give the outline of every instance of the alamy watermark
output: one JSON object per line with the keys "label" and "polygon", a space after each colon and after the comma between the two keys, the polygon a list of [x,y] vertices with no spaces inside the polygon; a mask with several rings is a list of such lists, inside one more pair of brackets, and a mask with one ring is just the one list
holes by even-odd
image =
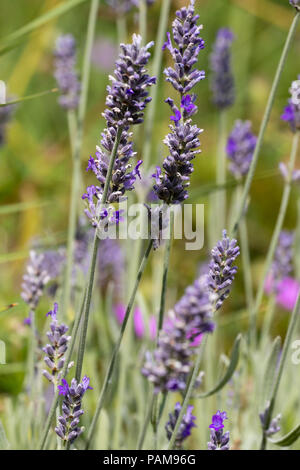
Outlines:
{"label": "alamy watermark", "polygon": [[[109,211],[111,211],[112,206],[101,206],[101,214],[106,214],[99,223],[97,227],[99,239],[130,239],[134,240],[141,239],[152,239],[158,243],[163,240],[169,239],[172,230],[174,239],[186,240],[185,249],[189,251],[202,249],[204,245],[204,204],[163,205],[155,204],[147,205],[139,203],[129,205],[126,199],[118,204],[118,210],[113,212],[114,216],[111,219],[111,223],[107,223]],[[116,224],[116,212],[118,220]],[[173,219],[173,227],[170,226]],[[172,211],[174,216],[171,216]]]}

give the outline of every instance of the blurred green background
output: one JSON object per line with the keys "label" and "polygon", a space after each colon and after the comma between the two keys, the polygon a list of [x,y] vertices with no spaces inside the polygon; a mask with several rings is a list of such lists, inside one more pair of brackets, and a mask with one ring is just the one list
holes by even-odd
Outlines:
{"label": "blurred green background", "polygon": [[[27,330],[23,323],[28,309],[20,299],[20,285],[30,245],[38,237],[47,246],[58,246],[65,242],[68,216],[71,164],[67,122],[65,112],[58,106],[56,94],[49,94],[39,98],[18,104],[14,118],[7,130],[7,144],[0,149],[0,307],[18,301],[18,306],[5,313],[0,313],[0,337],[6,341],[8,366],[0,367],[0,392],[18,392],[23,376],[19,374],[25,357]],[[202,136],[202,155],[196,160],[191,185],[191,202],[207,203],[207,199],[199,195],[204,186],[214,183],[217,130],[217,112],[212,104],[209,83],[209,57],[218,27],[229,26],[237,36],[232,49],[237,97],[228,117],[228,131],[237,118],[253,120],[253,130],[257,134],[283,44],[293,16],[293,11],[286,0],[198,0],[196,5],[204,27],[203,31],[206,47],[199,57],[200,67],[207,71],[207,79],[197,85],[199,111],[196,117],[197,124],[205,130]],[[300,35],[298,31],[280,84],[252,189],[248,220],[254,282],[258,282],[260,270],[271,236],[282,192],[282,180],[277,171],[279,161],[288,159],[291,143],[291,134],[287,125],[279,119],[288,96],[289,85],[299,72]],[[85,38],[89,4],[85,2],[26,37],[18,46],[0,57],[0,79],[6,82],[9,96],[21,97],[55,87],[52,53],[56,37],[62,33],[73,33],[78,43],[78,71],[80,67]],[[116,17],[102,0],[99,11],[96,39],[102,53],[96,53],[91,70],[90,87],[82,150],[82,170],[85,183],[89,180],[84,171],[89,155],[93,154],[105,122],[101,116],[105,104],[106,87],[111,69],[111,53],[117,46]],[[206,239],[204,249],[199,252],[182,252],[183,243],[175,240],[171,262],[168,305],[174,301],[194,278],[200,262],[205,259],[210,247]],[[53,0],[1,0],[0,29],[2,38],[47,11],[64,2]],[[156,114],[153,138],[153,152],[160,152],[159,161],[166,154],[161,142],[168,130],[169,108],[162,101],[172,93],[170,85],[161,79],[159,94],[159,110]],[[244,307],[243,278],[238,276],[231,302],[225,309],[224,314],[229,314]],[[157,0],[154,6],[149,9],[148,40],[155,39],[161,2]],[[285,224],[285,228],[296,228],[296,198],[293,192]],[[128,35],[138,30],[137,15],[133,13],[127,17]],[[145,298],[153,296],[150,273],[143,283]],[[233,338],[242,325],[231,323],[228,333],[229,340]],[[172,19],[177,8],[186,4],[186,0],[172,0]],[[42,316],[50,304],[47,300],[38,307]],[[288,316],[283,313],[277,329],[286,324]],[[137,141],[138,155],[141,159],[141,142]],[[13,206],[21,203],[29,206]],[[166,53],[163,61],[169,60]]]}

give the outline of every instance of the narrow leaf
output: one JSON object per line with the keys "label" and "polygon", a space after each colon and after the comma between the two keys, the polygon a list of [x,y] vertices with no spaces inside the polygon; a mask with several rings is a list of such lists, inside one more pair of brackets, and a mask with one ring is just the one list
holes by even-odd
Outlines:
{"label": "narrow leaf", "polygon": [[239,334],[236,339],[233,347],[229,365],[223,377],[217,385],[211,390],[205,393],[198,395],[197,394],[197,398],[204,398],[212,395],[216,393],[224,387],[229,381],[233,375],[238,363],[240,350],[240,345],[242,336],[243,335]]}
{"label": "narrow leaf", "polygon": [[300,437],[300,423],[299,425],[283,437],[277,440],[275,440],[269,439],[270,442],[277,446],[285,447],[290,446]]}
{"label": "narrow leaf", "polygon": [[0,48],[0,54],[2,53],[3,49],[7,49],[7,46],[12,44],[27,35],[44,25],[48,22],[62,15],[71,9],[82,3],[86,2],[88,0],[72,0],[63,3],[41,15],[25,25],[15,31],[1,39],[1,43],[5,46],[2,48]]}
{"label": "narrow leaf", "polygon": [[280,351],[281,345],[281,339],[278,335],[274,340],[266,365],[264,376],[263,385],[262,383],[263,389],[263,401],[262,406],[264,406],[271,398],[273,387],[275,380],[278,367],[278,359]]}

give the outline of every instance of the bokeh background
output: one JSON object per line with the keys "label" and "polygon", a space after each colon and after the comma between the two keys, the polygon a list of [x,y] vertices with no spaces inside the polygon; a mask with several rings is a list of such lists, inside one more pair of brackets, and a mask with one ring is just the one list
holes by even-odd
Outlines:
{"label": "bokeh background", "polygon": [[[66,243],[71,167],[70,150],[66,115],[57,102],[57,94],[51,93],[36,99],[20,103],[7,130],[7,142],[0,150],[0,307],[15,302],[19,305],[0,315],[0,338],[6,341],[8,365],[0,368],[0,394],[17,394],[21,388],[27,347],[28,329],[22,324],[28,309],[20,298],[20,287],[29,249],[37,238],[44,247],[56,247]],[[253,123],[253,131],[257,133],[284,41],[294,13],[287,0],[199,0],[196,5],[204,27],[203,31],[206,47],[199,57],[201,68],[207,71],[207,79],[197,86],[199,109],[196,123],[206,131],[202,135],[202,155],[196,160],[191,185],[191,201],[207,204],[208,200],[203,193],[214,186],[218,113],[211,102],[209,63],[209,55],[218,29],[223,26],[231,27],[236,36],[233,48],[233,62],[237,95],[235,105],[229,110],[228,123],[229,131],[237,118],[250,119]],[[282,179],[278,172],[278,162],[288,159],[291,143],[291,134],[287,125],[279,119],[288,96],[289,85],[299,72],[300,35],[298,31],[281,80],[252,189],[248,223],[254,281],[256,286],[272,232],[282,192]],[[79,71],[83,53],[89,5],[86,1],[59,18],[48,23],[27,37],[16,47],[0,57],[0,79],[6,81],[9,97],[21,97],[56,87],[53,75],[53,48],[56,37],[62,33],[72,33],[77,41]],[[82,152],[82,172],[85,183],[89,181],[84,169],[90,154],[94,152],[104,125],[101,115],[105,105],[106,88],[118,45],[118,37],[115,14],[102,0],[98,17]],[[206,239],[204,248],[199,252],[183,252],[183,243],[174,241],[169,279],[168,307],[194,278],[211,247]],[[54,0],[1,0],[0,29],[2,38],[62,2]],[[162,102],[171,92],[171,86],[161,79],[159,91],[159,105],[155,117],[153,137],[153,158],[162,159],[166,153],[161,142],[168,130],[169,108]],[[234,321],[234,314],[244,307],[243,278],[238,276],[231,302],[224,308],[225,342],[230,344],[242,325],[247,326],[246,315],[240,317],[241,322]],[[159,269],[154,260],[142,284],[143,296],[150,301],[159,293],[152,285],[153,276]],[[155,39],[161,1],[156,1],[149,11],[148,40]],[[293,192],[284,228],[295,229],[297,217],[296,187]],[[128,37],[138,29],[137,14],[133,12],[127,18]],[[289,312],[281,311],[276,320],[276,329],[283,332],[289,317]],[[43,317],[51,302],[45,298],[39,308],[39,315]],[[172,0],[172,19],[177,8],[185,4],[185,0]],[[136,145],[139,157],[142,142],[137,138]],[[165,53],[164,63],[169,59]]]}

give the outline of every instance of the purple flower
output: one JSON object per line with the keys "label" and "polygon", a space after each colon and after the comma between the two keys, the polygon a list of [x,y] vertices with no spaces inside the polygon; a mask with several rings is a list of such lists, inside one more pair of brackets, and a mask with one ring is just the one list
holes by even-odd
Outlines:
{"label": "purple flower", "polygon": [[27,303],[31,311],[35,311],[42,295],[45,287],[50,280],[50,277],[43,264],[44,258],[44,254],[38,254],[32,250],[29,255],[29,260],[26,267],[26,272],[23,277],[22,290],[21,296],[23,300]]}
{"label": "purple flower", "polygon": [[[182,421],[179,427],[175,442],[176,449],[181,449],[186,438],[190,436],[192,428],[196,427],[195,421],[196,417],[192,414],[193,406],[188,404],[186,413],[183,417]],[[179,402],[177,402],[174,409],[174,412],[169,414],[169,420],[165,426],[167,437],[170,441],[174,430],[181,410],[181,406]]]}
{"label": "purple flower", "polygon": [[[43,375],[51,382],[55,385],[60,381],[62,372],[65,362],[65,354],[68,348],[68,344],[71,338],[72,337],[66,335],[68,328],[64,323],[59,324],[58,320],[57,320],[58,304],[54,302],[54,307],[52,311],[48,312],[46,316],[51,316],[50,331],[46,332],[50,343],[43,348],[45,354],[44,361],[49,369],[51,371],[43,370]],[[64,394],[67,383],[63,378],[61,389],[59,394]],[[70,363],[67,368],[69,368],[74,364]]]}
{"label": "purple flower", "polygon": [[285,107],[283,115],[282,114],[281,119],[289,123],[292,131],[295,132],[300,129],[300,74],[297,80],[293,82],[289,90],[291,97],[288,101],[288,105]]}
{"label": "purple flower", "polygon": [[228,419],[227,414],[226,412],[221,412],[218,410],[216,414],[212,416],[212,424],[208,427],[215,430],[216,431],[218,431],[225,427],[224,426],[223,421],[226,419]]}
{"label": "purple flower", "polygon": [[193,114],[197,111],[197,106],[195,106],[194,102],[196,99],[196,95],[188,95],[182,97],[181,104],[181,108],[183,108],[184,109],[185,117],[191,116]]}
{"label": "purple flower", "polygon": [[212,77],[211,86],[213,94],[213,103],[220,109],[224,109],[232,105],[235,99],[234,80],[231,68],[231,46],[234,39],[233,33],[228,28],[221,28],[218,32],[211,56],[211,63]]}
{"label": "purple flower", "polygon": [[295,279],[290,277],[286,277],[277,283],[276,290],[277,294],[276,297],[276,301],[280,306],[289,311],[293,311],[300,291],[300,283]]}
{"label": "purple flower", "polygon": [[181,115],[180,111],[176,109],[174,115],[171,115],[170,119],[174,122],[176,123],[180,121],[181,119]]}
{"label": "purple flower", "polygon": [[227,156],[230,161],[230,170],[233,175],[238,179],[243,176],[247,174],[251,163],[257,140],[256,136],[251,132],[251,121],[245,121],[237,120],[231,133],[228,139],[226,148]]}
{"label": "purple flower", "polygon": [[269,415],[270,411],[270,402],[268,401],[264,410],[264,411],[259,414],[259,416],[261,424],[264,434],[268,437],[270,437],[279,432],[281,428],[279,424],[281,420],[281,414],[279,414],[274,418],[270,421]]}
{"label": "purple flower", "polygon": [[54,75],[61,93],[58,102],[64,109],[68,110],[77,108],[79,101],[80,83],[78,79],[78,76],[75,70],[76,60],[76,45],[74,37],[70,34],[59,36],[56,42],[54,54],[55,58],[55,70]]}
{"label": "purple flower", "polygon": [[173,47],[170,33],[167,33],[167,41],[163,47],[164,51],[167,48],[171,53],[174,64],[174,68],[170,67],[166,68],[164,72],[166,78],[181,95],[186,95],[197,83],[205,78],[205,72],[198,70],[195,66],[198,60],[199,53],[204,47],[204,41],[200,35],[202,29],[202,25],[196,25],[199,19],[199,15],[195,15],[195,0],[190,0],[189,6],[182,8],[176,12],[176,18],[173,22],[172,27],[173,39],[176,47]]}
{"label": "purple flower", "polygon": [[216,414],[212,418],[212,424],[208,427],[211,429],[210,434],[210,440],[208,443],[208,450],[229,450],[229,442],[230,436],[228,431],[223,434],[224,423],[223,425],[224,419],[228,419],[226,412],[221,412],[218,410]]}
{"label": "purple flower", "polygon": [[108,71],[110,72],[113,68],[116,59],[118,55],[118,50],[117,45],[105,36],[98,36],[93,45],[91,59],[93,64],[101,70]]}
{"label": "purple flower", "polygon": [[134,328],[137,338],[143,338],[145,333],[145,328],[144,321],[143,317],[142,312],[139,307],[137,307],[134,312],[134,317],[133,315],[134,321]]}
{"label": "purple flower", "polygon": [[62,379],[62,385],[58,385],[59,394],[64,396],[62,407],[62,415],[58,417],[58,421],[55,430],[56,434],[63,440],[64,444],[68,443],[72,444],[84,430],[84,427],[79,427],[80,417],[84,412],[82,408],[82,400],[84,395],[88,389],[92,389],[89,385],[90,379],[86,375],[79,384],[76,379],[72,379],[70,387],[65,379]]}
{"label": "purple flower", "polygon": [[69,392],[69,386],[66,380],[64,379],[62,379],[61,384],[62,385],[58,385],[59,395],[66,396]]}
{"label": "purple flower", "polygon": [[237,272],[237,267],[232,265],[240,253],[240,250],[235,239],[228,239],[226,230],[223,230],[223,237],[211,251],[211,261],[209,266],[208,283],[209,289],[215,297],[215,307],[217,311],[222,305],[224,301],[229,295],[232,283]]}

